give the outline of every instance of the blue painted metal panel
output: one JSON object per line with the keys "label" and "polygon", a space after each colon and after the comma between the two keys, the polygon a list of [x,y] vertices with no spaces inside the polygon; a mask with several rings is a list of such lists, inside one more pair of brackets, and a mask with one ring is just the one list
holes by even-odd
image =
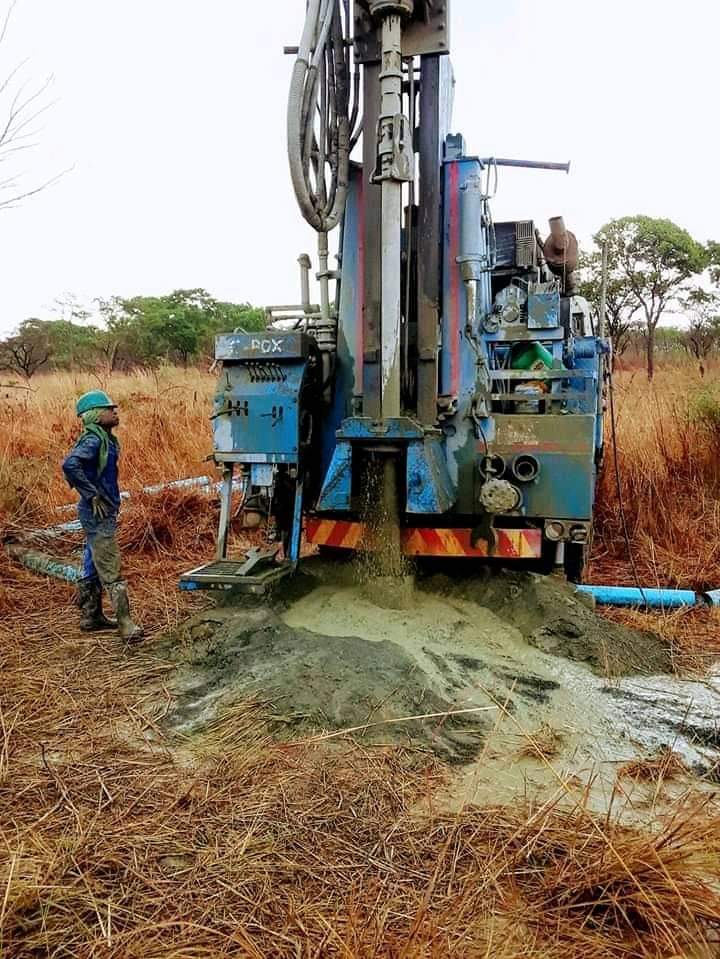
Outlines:
{"label": "blue painted metal panel", "polygon": [[[594,445],[596,416],[592,415],[527,414],[496,414],[496,437],[490,444],[490,453],[502,456],[508,470],[507,478],[512,480],[512,464],[517,456],[531,455],[537,460],[540,470],[536,479],[529,483],[516,483],[523,496],[523,514],[529,517],[588,520],[592,517],[595,483]],[[478,457],[484,453],[484,445],[477,443]]]}
{"label": "blue painted metal panel", "polygon": [[528,329],[550,329],[558,327],[560,322],[560,292],[541,293],[531,292],[528,297]]}
{"label": "blue painted metal panel", "polygon": [[299,480],[296,487],[289,547],[289,552],[287,557],[293,570],[296,568],[299,561],[302,535],[302,518],[303,496],[304,485],[302,480]]}
{"label": "blue painted metal panel", "polygon": [[456,492],[448,471],[444,443],[440,437],[428,437],[422,442],[412,442],[408,445],[406,467],[407,502],[406,507],[407,512],[413,514],[441,514],[447,512],[455,504]]}
{"label": "blue painted metal panel", "polygon": [[273,479],[273,464],[264,464],[254,463],[251,467],[251,485],[255,486],[268,487],[272,485]]}
{"label": "blue painted metal panel", "polygon": [[283,360],[268,364],[260,361],[256,364],[241,362],[226,365],[219,381],[220,392],[215,395],[213,423],[215,453],[249,454],[247,462],[296,462],[298,457],[300,425],[299,397],[306,364],[304,360]]}
{"label": "blue painted metal panel", "polygon": [[[566,356],[566,365],[572,369],[590,371],[595,374],[595,380],[587,381],[569,379],[569,389],[584,391],[585,396],[578,400],[569,401],[568,407],[572,412],[587,413],[597,413],[599,409],[599,392],[600,388],[601,358],[600,341],[593,337],[578,337],[573,339]],[[602,434],[600,431],[596,437],[596,446],[602,443]],[[602,424],[600,420],[598,429],[602,430]]]}
{"label": "blue painted metal panel", "polygon": [[399,417],[376,421],[368,417],[354,417],[344,420],[338,433],[338,438],[355,441],[406,441],[412,439],[422,439],[425,435],[422,427],[415,421],[407,417]]}
{"label": "blue painted metal panel", "polygon": [[[456,402],[458,412],[445,418],[447,471],[456,494],[456,510],[465,513],[477,512],[479,508],[474,494],[476,474],[475,461],[473,453],[475,433],[478,426],[471,416],[471,409],[478,382],[477,351],[467,335],[467,302],[459,264],[461,229],[461,190],[470,178],[481,174],[481,165],[476,158],[462,158],[445,162],[443,173],[443,291],[439,387],[440,395]],[[490,273],[485,271],[479,283],[477,311],[480,318],[491,310]],[[487,238],[479,220],[476,248],[482,256],[487,254]],[[486,433],[492,431],[491,421],[483,417],[478,423]]]}
{"label": "blue painted metal panel", "polygon": [[242,360],[271,360],[300,359],[308,356],[311,348],[310,338],[306,334],[299,332],[280,332],[268,330],[263,332],[223,334],[216,337],[215,356],[217,360],[237,361]]}
{"label": "blue painted metal panel", "polygon": [[350,510],[351,506],[352,471],[352,445],[346,441],[338,441],[318,499],[317,511],[331,511],[345,512]]}

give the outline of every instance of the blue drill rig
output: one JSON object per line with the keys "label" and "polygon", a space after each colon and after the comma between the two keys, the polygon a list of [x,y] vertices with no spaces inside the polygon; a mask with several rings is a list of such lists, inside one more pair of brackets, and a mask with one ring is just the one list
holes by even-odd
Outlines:
{"label": "blue drill rig", "polygon": [[[257,593],[298,566],[302,539],[332,549],[356,549],[363,543],[362,476],[378,461],[386,489],[391,491],[403,552],[414,557],[455,557],[563,566],[570,580],[580,579],[591,535],[595,482],[602,454],[602,385],[607,343],[593,323],[588,304],[572,293],[578,242],[557,216],[544,241],[532,221],[493,222],[490,205],[501,166],[569,171],[567,164],[473,156],[450,126],[454,81],[449,56],[450,0],[308,0],[305,26],[292,73],[287,122],[290,173],[302,214],[318,234],[318,303],[310,302],[310,257],[300,256],[301,304],[267,308],[268,326],[263,333],[234,332],[217,337],[216,358],[221,367],[213,413],[214,459],[224,472],[216,560],[181,577],[184,589],[240,587]],[[265,525],[268,546],[229,560],[228,536],[238,489],[245,526]],[[338,267],[329,268],[329,233],[338,228]]]}

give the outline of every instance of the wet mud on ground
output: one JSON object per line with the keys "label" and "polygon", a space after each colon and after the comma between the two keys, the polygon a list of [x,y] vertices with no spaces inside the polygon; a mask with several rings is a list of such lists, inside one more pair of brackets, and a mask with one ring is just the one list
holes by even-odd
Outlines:
{"label": "wet mud on ground", "polygon": [[[175,664],[170,687],[174,703],[164,721],[167,732],[190,736],[200,733],[228,707],[253,697],[265,705],[271,735],[289,741],[353,728],[353,737],[369,743],[399,743],[433,752],[454,767],[448,802],[496,802],[576,787],[588,791],[590,805],[603,810],[612,802],[618,769],[628,762],[672,751],[689,770],[676,787],[697,776],[717,781],[720,756],[720,674],[699,682],[672,676],[670,650],[658,637],[606,622],[564,582],[527,573],[497,573],[459,578],[438,574],[417,578],[408,603],[396,603],[370,580],[358,581],[358,567],[315,558],[305,561],[302,572],[263,601],[232,598],[191,618],[161,643],[158,653]],[[639,806],[645,801],[640,787],[635,792]]]}

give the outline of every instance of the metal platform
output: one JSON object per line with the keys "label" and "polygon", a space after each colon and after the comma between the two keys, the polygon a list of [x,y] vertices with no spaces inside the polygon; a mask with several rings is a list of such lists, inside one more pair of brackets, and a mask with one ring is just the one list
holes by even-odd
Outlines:
{"label": "metal platform", "polygon": [[292,563],[275,564],[253,573],[244,572],[248,565],[247,559],[235,561],[225,559],[212,562],[196,568],[181,575],[179,583],[180,589],[189,591],[210,589],[211,590],[226,590],[237,589],[253,595],[263,595],[274,584],[292,572]]}

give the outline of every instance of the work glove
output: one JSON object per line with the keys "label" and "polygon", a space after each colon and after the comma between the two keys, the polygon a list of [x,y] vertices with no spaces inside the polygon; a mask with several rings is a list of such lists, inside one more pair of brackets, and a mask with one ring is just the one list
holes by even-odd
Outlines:
{"label": "work glove", "polygon": [[91,503],[93,515],[96,520],[105,520],[111,513],[111,506],[99,493],[92,498]]}

